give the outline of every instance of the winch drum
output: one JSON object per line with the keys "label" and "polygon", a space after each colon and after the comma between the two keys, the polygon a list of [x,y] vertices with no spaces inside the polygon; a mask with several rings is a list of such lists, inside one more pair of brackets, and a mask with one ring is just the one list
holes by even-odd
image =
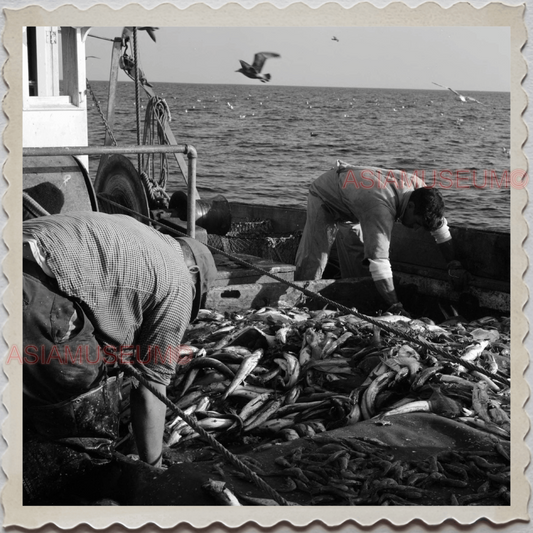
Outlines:
{"label": "winch drum", "polygon": [[[114,206],[105,201],[106,198],[138,213],[147,217],[150,215],[148,200],[144,186],[136,169],[128,158],[120,154],[115,154],[110,156],[102,156],[95,180],[94,187],[98,196],[98,202],[100,211],[111,214],[124,214],[119,207]],[[140,222],[147,223],[141,217],[137,217]]]}
{"label": "winch drum", "polygon": [[53,214],[69,212],[92,211],[98,211],[98,205],[95,191],[85,168],[74,156],[24,156],[23,161],[23,191],[44,208],[48,213]]}

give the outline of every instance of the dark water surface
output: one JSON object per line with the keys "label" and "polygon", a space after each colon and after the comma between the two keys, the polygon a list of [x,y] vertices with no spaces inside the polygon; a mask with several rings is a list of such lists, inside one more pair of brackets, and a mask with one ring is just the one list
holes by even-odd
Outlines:
{"label": "dark water surface", "polygon": [[[370,89],[231,85],[213,85],[154,83],[155,92],[166,100],[172,116],[171,126],[178,143],[194,145],[198,153],[197,181],[201,197],[207,200],[217,194],[224,194],[228,199],[252,203],[305,207],[308,184],[333,165],[338,158],[349,163],[425,173],[426,184],[441,186],[446,202],[448,219],[451,224],[464,224],[484,229],[510,231],[510,190],[503,173],[510,169],[510,94],[490,92],[466,93],[487,105],[471,102],[463,103],[449,91]],[[136,143],[135,94],[133,82],[120,82],[118,92],[114,133],[119,145]],[[103,122],[89,95],[89,145],[102,145],[105,131]],[[91,86],[105,114],[107,107],[107,82],[92,82]],[[175,162],[171,162],[168,191],[173,191],[184,186]],[[143,119],[148,97],[143,93],[141,115]]]}

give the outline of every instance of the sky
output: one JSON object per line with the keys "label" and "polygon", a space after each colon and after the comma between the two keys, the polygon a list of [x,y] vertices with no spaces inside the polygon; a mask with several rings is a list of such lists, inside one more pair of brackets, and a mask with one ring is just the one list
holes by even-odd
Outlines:
{"label": "sky", "polygon": [[[438,89],[433,82],[462,91],[510,91],[510,30],[504,27],[236,27],[161,27],[156,32],[156,42],[152,41],[146,31],[138,31],[141,68],[149,82],[207,83],[212,84],[259,84],[259,80],[251,80],[236,71],[240,67],[239,59],[252,63],[255,52],[276,52],[282,57],[268,59],[262,71],[272,74],[271,85],[418,89]],[[86,55],[95,57],[87,60],[87,76],[89,80],[109,80],[112,43],[91,36],[111,38],[121,36],[122,28],[93,27],[87,39]],[[118,80],[129,80],[122,71]]]}

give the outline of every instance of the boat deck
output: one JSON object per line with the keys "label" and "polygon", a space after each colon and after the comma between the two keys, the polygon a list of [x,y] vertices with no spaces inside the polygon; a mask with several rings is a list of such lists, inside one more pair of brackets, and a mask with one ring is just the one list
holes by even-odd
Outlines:
{"label": "boat deck", "polygon": [[[271,282],[275,282],[274,279],[251,268],[249,268],[223,255],[214,253],[214,257],[218,272],[214,287],[224,287],[230,285],[238,285]],[[275,275],[284,280],[293,281],[294,277],[295,266],[272,261],[255,256],[246,254],[232,254],[236,257],[245,261],[258,268]]]}

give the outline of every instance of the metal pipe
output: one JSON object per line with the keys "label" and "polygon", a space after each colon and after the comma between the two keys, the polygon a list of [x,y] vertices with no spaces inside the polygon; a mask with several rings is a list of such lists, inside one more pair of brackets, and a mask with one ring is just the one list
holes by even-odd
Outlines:
{"label": "metal pipe", "polygon": [[118,37],[114,39],[113,46],[110,70],[110,80],[108,92],[108,101],[106,123],[106,131],[104,145],[117,144],[113,134],[114,123],[115,119],[115,108],[120,56],[122,45],[122,39]]}
{"label": "metal pipe", "polygon": [[192,146],[186,144],[186,152],[188,159],[188,174],[187,191],[188,189],[187,199],[188,203],[187,208],[187,232],[190,237],[195,238],[196,205],[196,178],[197,156],[196,149]]}
{"label": "metal pipe", "polygon": [[31,147],[23,148],[23,156],[61,156],[70,155],[75,156],[84,155],[139,154],[166,153],[181,153],[186,154],[192,149],[196,155],[196,151],[189,145],[129,145],[125,146],[101,146],[95,147],[83,146],[61,147]]}

